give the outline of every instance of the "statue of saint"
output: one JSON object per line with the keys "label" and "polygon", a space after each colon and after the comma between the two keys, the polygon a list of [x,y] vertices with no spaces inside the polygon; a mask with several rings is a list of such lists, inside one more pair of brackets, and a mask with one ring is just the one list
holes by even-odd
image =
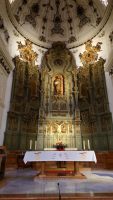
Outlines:
{"label": "statue of saint", "polygon": [[57,75],[54,80],[54,84],[53,82],[54,86],[54,94],[57,95],[63,95],[63,79],[62,75]]}

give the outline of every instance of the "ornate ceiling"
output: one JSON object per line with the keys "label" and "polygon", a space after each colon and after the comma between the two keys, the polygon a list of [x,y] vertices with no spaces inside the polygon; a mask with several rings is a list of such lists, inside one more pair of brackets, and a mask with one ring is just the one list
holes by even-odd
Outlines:
{"label": "ornate ceiling", "polygon": [[[104,5],[103,0],[15,0],[11,5],[7,5],[8,10],[11,21],[21,34],[29,39],[34,43],[42,46],[48,48],[54,41],[62,41],[66,42],[69,48],[75,47],[80,45],[95,36],[103,27],[107,21],[111,12],[111,1],[109,0],[109,4]],[[104,2],[107,3],[107,0]]]}

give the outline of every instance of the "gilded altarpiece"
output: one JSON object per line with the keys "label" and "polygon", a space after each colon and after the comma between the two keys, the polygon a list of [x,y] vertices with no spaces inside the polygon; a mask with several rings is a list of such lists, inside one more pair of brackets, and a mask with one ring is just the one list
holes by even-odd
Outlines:
{"label": "gilded altarpiece", "polygon": [[77,69],[75,61],[70,51],[66,48],[65,44],[59,42],[53,44],[52,48],[47,51],[44,57],[42,62],[41,79],[41,102],[39,112],[39,118],[38,129],[37,140],[38,144],[37,145],[39,149],[51,148],[57,143],[61,142],[69,148],[75,148],[81,149],[82,147],[81,137],[80,124],[80,114],[78,106],[78,98],[77,75]]}
{"label": "gilded altarpiece", "polygon": [[30,141],[31,140],[33,141],[32,144],[33,149],[37,137],[38,117],[40,94],[39,96],[40,90],[40,74],[38,70],[38,66],[35,63],[36,57],[37,59],[37,55],[32,49],[32,45],[27,39],[25,45],[19,43],[18,46],[20,52],[20,56],[15,57],[14,60],[15,68],[13,72],[13,76],[12,93],[11,98],[10,109],[8,115],[6,131],[5,138],[5,145],[10,149],[20,149],[24,150],[29,149]]}
{"label": "gilded altarpiece", "polygon": [[112,145],[113,137],[113,130],[111,112],[110,114],[106,85],[104,67],[105,60],[101,57],[99,58],[98,54],[101,50],[101,43],[97,43],[96,47],[92,45],[92,41],[88,41],[85,45],[86,50],[81,55],[80,53],[80,57],[82,64],[82,65],[78,70],[78,79],[77,77],[78,83],[79,97],[78,99],[80,111],[82,140],[83,142],[83,147],[86,149],[91,148],[89,149],[100,150],[108,150],[113,149],[113,143]]}
{"label": "gilded altarpiece", "polygon": [[75,61],[71,52],[67,49],[65,44],[60,42],[54,43],[50,49],[45,54],[43,58],[40,70],[38,70],[38,67],[35,63],[38,55],[32,49],[32,44],[27,39],[24,45],[18,42],[18,47],[20,55],[14,58],[15,67],[14,71],[10,109],[8,115],[5,139],[5,144],[10,149],[20,149],[25,150],[30,148],[30,141],[32,141],[32,149],[42,150],[45,148],[51,148],[57,143],[61,142],[69,148],[102,150],[113,150],[113,130],[111,113],[110,112],[105,78],[104,67],[105,60],[97,55],[101,50],[101,43],[97,43],[94,47],[91,40],[85,44],[85,51],[79,55],[82,65],[83,66],[77,67]]}

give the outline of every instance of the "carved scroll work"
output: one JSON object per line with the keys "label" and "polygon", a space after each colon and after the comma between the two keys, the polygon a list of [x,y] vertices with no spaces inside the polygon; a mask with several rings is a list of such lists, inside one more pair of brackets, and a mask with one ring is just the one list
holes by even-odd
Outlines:
{"label": "carved scroll work", "polygon": [[27,41],[26,39],[25,44],[24,46],[21,42],[17,42],[18,44],[18,49],[20,53],[20,58],[24,61],[29,62],[31,62],[29,63],[34,62],[34,64],[37,59],[38,54],[32,50],[32,44],[28,39]]}
{"label": "carved scroll work", "polygon": [[82,55],[81,52],[79,56],[82,63],[84,65],[94,64],[97,60],[98,58],[98,53],[96,52],[100,52],[101,48],[101,44],[103,43],[99,42],[94,46],[92,44],[92,40],[89,40],[89,41],[85,43],[85,49],[86,49],[83,53]]}

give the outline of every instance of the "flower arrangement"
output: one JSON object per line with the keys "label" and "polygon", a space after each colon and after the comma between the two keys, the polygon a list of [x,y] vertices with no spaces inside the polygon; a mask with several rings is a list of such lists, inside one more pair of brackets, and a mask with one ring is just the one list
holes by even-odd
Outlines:
{"label": "flower arrangement", "polygon": [[55,145],[52,146],[56,148],[56,149],[62,151],[60,150],[64,150],[67,145],[63,144],[62,141],[58,141]]}

